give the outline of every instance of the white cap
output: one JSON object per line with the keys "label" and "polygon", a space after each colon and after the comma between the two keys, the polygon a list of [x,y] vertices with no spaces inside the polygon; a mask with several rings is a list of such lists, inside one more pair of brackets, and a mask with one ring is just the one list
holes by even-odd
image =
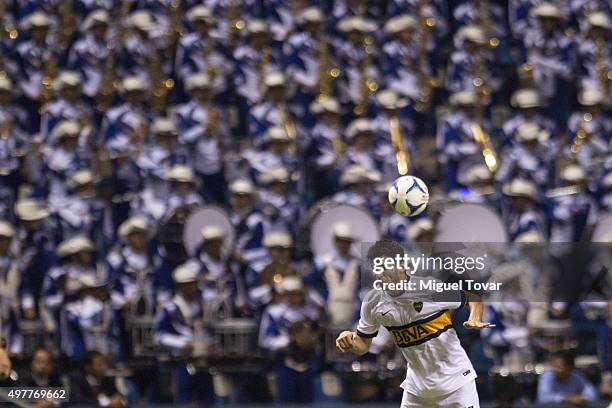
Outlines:
{"label": "white cap", "polygon": [[288,182],[290,179],[290,175],[288,170],[283,166],[277,166],[279,167],[272,168],[265,171],[259,176],[259,181],[263,184],[269,184],[275,182]]}
{"label": "white cap", "polygon": [[49,212],[44,204],[36,200],[30,199],[22,199],[17,202],[15,206],[15,212],[18,218],[25,221],[35,221],[43,219],[49,216]]}
{"label": "white cap", "polygon": [[532,108],[541,106],[539,95],[536,89],[530,88],[524,88],[516,91],[513,95],[511,99],[512,105],[517,108]]}
{"label": "white cap", "polygon": [[76,172],[70,177],[69,182],[70,186],[73,188],[93,183],[94,179],[93,174],[90,169],[84,169]]}
{"label": "white cap", "polygon": [[375,31],[377,27],[375,23],[371,20],[365,19],[361,17],[357,16],[347,17],[343,19],[338,23],[338,27],[340,31],[345,32],[357,31],[363,33],[371,33]]}
{"label": "white cap", "polygon": [[199,6],[195,6],[188,10],[186,17],[189,22],[192,23],[196,21],[204,21],[211,22],[213,17],[212,13],[210,9],[201,5],[197,5]]}
{"label": "white cap", "polygon": [[403,14],[392,18],[388,20],[384,27],[385,32],[392,34],[396,34],[408,30],[414,30],[417,26],[417,20],[412,16],[407,14]]}
{"label": "white cap", "polygon": [[150,12],[145,10],[138,10],[131,14],[129,18],[129,22],[131,27],[144,31],[149,32],[156,28],[156,24]]}
{"label": "white cap", "polygon": [[229,185],[229,191],[234,194],[238,194],[251,195],[255,193],[255,189],[252,183],[247,179],[238,179],[234,181]]}
{"label": "white cap", "polygon": [[11,91],[13,88],[12,81],[7,77],[0,77],[0,90],[2,90]]}
{"label": "white cap", "polygon": [[541,128],[537,123],[531,122],[525,122],[518,126],[517,131],[517,140],[521,142],[525,142],[537,140],[543,142],[549,139],[550,133],[545,129]]}
{"label": "white cap", "polygon": [[286,131],[283,127],[277,126],[272,126],[267,129],[264,135],[264,142],[275,141],[289,141],[290,139]]}
{"label": "white cap", "polygon": [[606,13],[602,12],[593,12],[588,16],[587,21],[589,27],[597,27],[601,28],[608,29],[612,28],[612,24],[609,17]]}
{"label": "white cap", "polygon": [[196,282],[198,279],[198,271],[197,267],[192,263],[188,262],[181,265],[174,269],[172,273],[172,277],[175,283],[185,283]]}
{"label": "white cap", "polygon": [[374,170],[370,170],[361,165],[355,164],[347,167],[342,173],[340,179],[340,183],[342,186],[346,186],[357,183],[364,182],[376,182],[380,181],[381,177],[379,172]]}
{"label": "white cap", "polygon": [[154,134],[167,133],[176,133],[177,129],[175,124],[173,120],[169,118],[157,118],[153,123],[152,127],[152,131]]}
{"label": "white cap", "polygon": [[374,129],[372,123],[369,119],[359,118],[351,122],[347,128],[346,133],[348,138],[350,139],[354,138],[357,134],[364,133],[373,133]]}
{"label": "white cap", "polygon": [[337,238],[349,240],[353,240],[354,237],[351,225],[347,222],[336,222],[332,227],[333,235]]}
{"label": "white cap", "polygon": [[306,8],[300,12],[297,16],[297,20],[298,24],[303,24],[312,22],[317,23],[322,21],[323,17],[321,9],[317,7],[312,6]]}
{"label": "white cap", "polygon": [[538,243],[543,242],[543,239],[541,235],[537,230],[533,229],[531,229],[519,234],[514,240],[515,243]]}
{"label": "white cap", "polygon": [[290,248],[293,244],[292,238],[287,232],[281,231],[273,231],[267,234],[266,234],[263,240],[263,245],[267,248],[277,247],[286,248]]}
{"label": "white cap", "polygon": [[604,103],[605,98],[603,94],[599,88],[590,87],[584,89],[579,93],[578,98],[579,103],[584,106],[592,106],[602,104]]}
{"label": "white cap", "polygon": [[420,218],[412,222],[408,226],[407,231],[407,235],[410,240],[413,241],[420,235],[423,233],[433,231],[434,229],[434,225],[431,219],[427,218]]}
{"label": "white cap", "polygon": [[605,188],[612,188],[612,171],[611,171],[603,178],[602,182],[602,186]]}
{"label": "white cap", "polygon": [[315,114],[319,114],[325,112],[337,113],[338,115],[340,112],[340,105],[336,99],[330,97],[312,102],[310,106],[310,111]]}
{"label": "white cap", "polygon": [[586,174],[583,168],[575,164],[570,164],[565,167],[561,172],[560,177],[563,181],[571,183],[576,183],[585,180]]}
{"label": "white cap", "polygon": [[55,91],[60,91],[67,87],[74,87],[79,86],[81,82],[81,78],[77,72],[73,71],[62,71],[56,78],[53,83],[53,87]]}
{"label": "white cap", "polygon": [[267,25],[265,21],[260,19],[256,19],[248,22],[246,26],[247,32],[251,34],[262,33],[266,33],[267,31]]}
{"label": "white cap", "polygon": [[80,26],[81,31],[87,31],[97,24],[103,24],[108,25],[110,19],[110,15],[106,10],[102,9],[97,9],[88,14],[84,21]]}
{"label": "white cap", "polygon": [[138,76],[129,76],[124,78],[121,84],[121,88],[122,92],[141,91],[147,91],[148,87],[144,79]]}
{"label": "white cap", "polygon": [[53,20],[45,13],[40,11],[36,11],[27,16],[24,20],[23,26],[27,30],[38,27],[47,27],[51,25]]}
{"label": "white cap", "polygon": [[301,278],[296,276],[284,276],[279,283],[275,284],[275,289],[278,293],[282,294],[290,292],[299,292],[303,291],[303,282]]}
{"label": "white cap", "polygon": [[185,83],[185,89],[189,92],[195,89],[210,88],[212,85],[210,78],[208,74],[204,72],[201,72],[188,76]]}
{"label": "white cap", "polygon": [[409,104],[408,100],[400,97],[395,90],[388,89],[377,92],[376,96],[376,100],[379,106],[388,109],[401,109]]}
{"label": "white cap", "polygon": [[454,106],[458,106],[475,105],[477,98],[475,92],[470,90],[465,90],[463,91],[459,91],[452,94],[449,98],[449,103]]}
{"label": "white cap", "polygon": [[50,135],[51,141],[56,141],[63,137],[78,137],[80,133],[81,128],[78,122],[74,121],[64,120],[57,124],[53,129]]}
{"label": "white cap", "polygon": [[520,178],[516,178],[511,181],[507,183],[503,186],[502,190],[505,195],[519,197],[524,197],[536,200],[538,196],[537,186],[532,182],[528,180]]}
{"label": "white cap", "polygon": [[134,232],[150,232],[150,227],[145,217],[139,216],[134,216],[129,218],[120,225],[118,233],[121,238],[124,239]]}
{"label": "white cap", "polygon": [[216,225],[208,225],[201,230],[201,235],[204,243],[206,241],[221,239],[224,239],[226,235],[225,231],[220,227]]}
{"label": "white cap", "polygon": [[285,85],[285,76],[280,72],[276,71],[274,72],[269,73],[265,76],[264,83],[267,88],[278,86],[282,86]]}
{"label": "white cap", "polygon": [[11,238],[15,235],[15,231],[13,227],[9,222],[5,221],[0,221],[0,237],[4,237]]}
{"label": "white cap", "polygon": [[194,181],[194,174],[191,168],[187,166],[183,165],[175,165],[169,169],[166,174],[166,178],[171,181],[176,182],[180,182],[189,183]]}
{"label": "white cap", "polygon": [[539,5],[531,9],[530,14],[531,16],[541,18],[555,18],[559,19],[563,17],[562,13],[560,9],[557,5],[552,3],[547,2]]}
{"label": "white cap", "polygon": [[85,236],[80,235],[66,240],[59,244],[57,248],[57,252],[60,257],[64,257],[76,254],[82,252],[92,252],[94,248],[93,243]]}
{"label": "white cap", "polygon": [[80,290],[87,289],[100,288],[105,286],[107,283],[99,279],[95,274],[89,273],[81,273],[75,278],[69,277],[67,283],[67,289],[69,293],[74,293]]}
{"label": "white cap", "polygon": [[464,181],[468,184],[485,181],[490,181],[492,177],[492,174],[484,164],[477,164],[468,168],[463,177]]}
{"label": "white cap", "polygon": [[469,24],[460,28],[456,34],[459,41],[463,41],[468,40],[479,44],[483,44],[487,42],[484,30],[480,27],[476,25]]}

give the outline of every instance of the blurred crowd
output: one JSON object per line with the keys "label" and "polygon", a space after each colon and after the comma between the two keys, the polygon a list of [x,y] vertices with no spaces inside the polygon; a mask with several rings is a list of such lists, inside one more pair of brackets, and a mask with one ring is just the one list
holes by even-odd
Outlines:
{"label": "blurred crowd", "polygon": [[[378,224],[381,237],[410,245],[436,237],[435,208],[459,202],[481,204],[496,212],[511,241],[526,243],[589,241],[594,227],[608,219],[612,205],[612,121],[610,117],[612,7],[609,1],[473,0],[294,0],[185,0],[12,0],[0,4],[0,335],[4,347],[15,357],[57,357],[62,374],[75,371],[74,386],[93,387],[87,398],[104,406],[125,406],[133,395],[153,399],[164,373],[172,373],[174,402],[226,400],[309,402],[316,398],[375,400],[390,398],[388,390],[358,382],[359,392],[346,393],[337,377],[321,374],[337,356],[321,351],[326,326],[348,327],[357,319],[360,261],[353,244],[361,239],[353,225],[341,221],[330,226],[333,242],[327,253],[313,253],[308,236],[310,224],[324,206],[344,204],[358,207]],[[504,329],[469,341],[472,360],[482,357],[481,373],[508,363],[507,350],[532,338],[534,328],[526,326],[527,309],[489,309]],[[552,305],[544,315],[572,321],[563,335],[586,333],[580,350],[599,357],[600,369],[610,370],[609,306]],[[410,219],[395,213],[387,201],[388,188],[397,175],[397,150],[404,148],[410,173],[424,179],[429,188],[433,210]],[[245,340],[236,353],[240,358],[265,356],[264,376],[232,376],[188,361],[191,356],[228,357],[224,333]],[[130,369],[136,392],[126,386],[99,393],[107,365],[126,368],[146,342],[167,360],[155,369]],[[193,251],[182,250],[182,231],[174,231],[194,209],[215,204],[226,213],[231,229],[205,222]],[[43,335],[48,349],[35,349],[25,330]],[[134,327],[145,327],[145,340],[134,337]],[[388,351],[388,339],[381,339],[380,351]],[[245,333],[255,333],[255,345]]]}

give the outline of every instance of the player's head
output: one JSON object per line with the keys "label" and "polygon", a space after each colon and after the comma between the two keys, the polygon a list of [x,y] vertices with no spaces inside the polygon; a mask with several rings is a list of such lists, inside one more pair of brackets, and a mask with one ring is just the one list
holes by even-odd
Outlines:
{"label": "player's head", "polygon": [[[379,279],[386,283],[396,283],[408,279],[405,270],[399,267],[395,261],[398,257],[403,258],[406,250],[397,242],[390,240],[381,240],[372,245],[368,251],[367,255],[367,259],[370,267],[375,276],[375,279]],[[387,291],[391,296],[397,296],[404,291]],[[394,262],[388,261],[386,266],[384,260],[392,259]],[[393,266],[389,268],[389,262]]]}
{"label": "player's head", "polygon": [[574,357],[570,354],[566,352],[556,352],[551,357],[551,366],[554,373],[556,379],[563,382],[567,380],[570,376],[574,368]]}

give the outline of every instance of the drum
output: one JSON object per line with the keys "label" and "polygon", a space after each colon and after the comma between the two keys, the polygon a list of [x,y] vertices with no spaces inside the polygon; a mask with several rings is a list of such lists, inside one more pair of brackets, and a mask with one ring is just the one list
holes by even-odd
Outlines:
{"label": "drum", "polygon": [[193,210],[186,220],[182,232],[182,238],[187,254],[193,256],[201,244],[202,240],[201,232],[204,227],[209,226],[216,226],[221,228],[225,233],[224,247],[231,250],[234,240],[234,229],[226,212],[219,207],[213,206],[206,206]]}
{"label": "drum", "polygon": [[159,242],[164,249],[170,263],[176,265],[184,263],[187,259],[187,254],[183,242],[183,232],[185,223],[192,210],[191,206],[183,206],[175,209],[161,220],[157,229]]}
{"label": "drum", "polygon": [[237,318],[235,319],[227,319],[216,322],[212,326],[213,341],[214,347],[213,357],[221,359],[244,359],[258,357],[258,327],[257,322],[253,319]]}
{"label": "drum", "polygon": [[316,203],[310,215],[311,224],[310,237],[310,246],[314,255],[322,255],[328,252],[334,248],[333,235],[333,225],[339,222],[346,222],[351,225],[353,233],[356,238],[353,249],[354,253],[361,253],[360,244],[370,242],[375,242],[380,239],[380,234],[376,220],[366,211],[361,208],[355,206],[324,201]]}
{"label": "drum", "polygon": [[470,242],[487,243],[501,243],[508,242],[508,237],[506,228],[503,222],[497,213],[485,206],[477,204],[464,204],[455,204],[445,208],[442,212],[436,224],[436,234],[433,242],[450,243]]}
{"label": "drum", "polygon": [[134,357],[156,357],[159,353],[159,348],[154,344],[153,337],[154,316],[142,316],[132,318],[129,323],[133,345],[133,349]]}
{"label": "drum", "polygon": [[22,352],[24,356],[31,356],[37,347],[44,345],[46,344],[45,328],[44,323],[39,320],[19,320],[19,326],[23,341],[23,348]]}

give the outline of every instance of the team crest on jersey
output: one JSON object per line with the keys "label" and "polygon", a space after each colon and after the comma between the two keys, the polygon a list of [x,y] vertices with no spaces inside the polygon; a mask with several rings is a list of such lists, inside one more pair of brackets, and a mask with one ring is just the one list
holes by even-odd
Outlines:
{"label": "team crest on jersey", "polygon": [[422,312],[421,311],[423,307],[423,302],[414,302],[413,305],[414,309],[418,312]]}

